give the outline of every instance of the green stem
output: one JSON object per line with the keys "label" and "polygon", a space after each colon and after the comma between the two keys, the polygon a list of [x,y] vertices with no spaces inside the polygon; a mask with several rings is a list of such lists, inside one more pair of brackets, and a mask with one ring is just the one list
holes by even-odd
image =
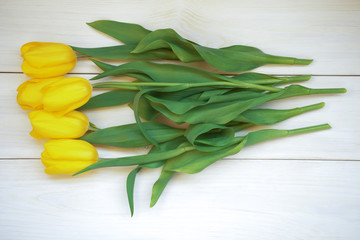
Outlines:
{"label": "green stem", "polygon": [[136,87],[128,86],[119,86],[115,84],[115,86],[113,82],[103,82],[105,83],[100,83],[92,84],[93,88],[115,88],[129,90],[139,90],[139,87],[135,86]]}
{"label": "green stem", "polygon": [[88,55],[76,52],[76,57],[77,59],[82,58],[88,57]]}
{"label": "green stem", "polygon": [[310,94],[325,94],[342,93],[346,93],[347,90],[344,88],[332,88],[328,89],[310,89]]}
{"label": "green stem", "polygon": [[273,79],[263,79],[255,80],[257,79],[251,80],[243,80],[241,81],[246,82],[254,84],[274,84],[272,85],[279,84],[285,84],[295,82],[299,82],[308,81],[311,77],[313,75],[300,75],[302,76],[286,77],[277,77]]}
{"label": "green stem", "polygon": [[325,104],[326,103],[323,102],[315,104],[302,107],[295,108],[299,111],[299,114],[302,113],[310,111],[319,109],[325,106]]}
{"label": "green stem", "polygon": [[226,86],[237,88],[252,88],[269,91],[274,92],[278,92],[282,90],[283,89],[266,86],[259,85],[245,82],[231,83],[233,82],[215,82],[193,83],[172,83],[152,82],[103,82],[101,83],[92,84],[94,88],[119,88],[124,89],[124,88],[128,89],[130,87],[136,87],[135,90],[139,87],[147,87],[151,86],[156,87],[164,87],[177,86],[182,85],[187,87],[188,88],[194,87],[217,86],[221,86],[228,87]]}
{"label": "green stem", "polygon": [[346,89],[344,88],[339,88],[319,89],[313,89],[304,87],[300,85],[291,85],[288,87],[283,89],[285,90],[284,94],[281,95],[271,100],[271,101],[276,100],[293,97],[300,96],[310,95],[317,94],[327,94],[342,93],[346,93]]}
{"label": "green stem", "polygon": [[288,130],[288,135],[292,135],[299,134],[307,133],[317,131],[329,129],[332,127],[328,124],[320,124],[322,125],[317,125],[308,127],[300,128],[296,129]]}
{"label": "green stem", "polygon": [[313,76],[311,75],[298,75],[300,76],[284,77],[277,77],[280,78],[282,81],[278,84],[282,84],[296,82],[301,82],[311,80],[309,79]]}
{"label": "green stem", "polygon": [[298,65],[308,65],[314,60],[310,59],[301,59],[289,57],[285,57],[272,55],[266,55],[266,63],[271,64],[281,64]]}
{"label": "green stem", "polygon": [[301,128],[289,130],[269,129],[260,130],[252,132],[251,132],[247,135],[247,139],[246,146],[247,146],[274,139],[299,134],[308,133],[321,130],[330,129],[331,128],[329,124],[320,124],[322,125],[318,125]]}
{"label": "green stem", "polygon": [[108,167],[123,166],[128,166],[144,164],[166,160],[170,158],[175,157],[185,152],[195,149],[194,147],[189,144],[172,150],[162,152],[150,153],[148,154],[135,156],[118,158],[109,158],[107,159],[99,158],[97,162],[85,168],[74,174],[72,175],[74,176],[84,172],[100,168]]}

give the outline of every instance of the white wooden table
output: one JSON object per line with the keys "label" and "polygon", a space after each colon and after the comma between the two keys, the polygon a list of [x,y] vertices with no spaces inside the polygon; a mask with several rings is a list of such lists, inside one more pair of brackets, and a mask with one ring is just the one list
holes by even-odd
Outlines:
{"label": "white wooden table", "polygon": [[[293,239],[360,240],[360,111],[360,0],[309,0],[297,1],[279,0],[275,1],[253,0],[233,1],[167,0],[109,0],[105,1],[67,0],[0,0],[0,7],[0,132],[0,240],[27,239],[207,239],[282,240]],[[28,78],[21,73],[19,47],[28,41],[51,41],[86,47],[112,45],[117,42],[91,29],[85,23],[101,19],[109,19],[140,24],[151,30],[168,27],[174,28],[185,37],[210,47],[221,47],[233,44],[255,45],[268,53],[316,59],[310,66],[273,66],[261,67],[255,71],[282,75],[313,74],[313,78],[304,85],[315,88],[346,87],[348,94],[333,96],[313,96],[275,102],[272,106],[281,108],[292,107],[324,101],[328,104],[323,109],[305,114],[278,124],[276,128],[293,128],[329,122],[332,126],[331,130],[266,142],[246,149],[239,154],[218,162],[199,174],[194,175],[178,174],[171,182],[156,206],[150,210],[149,205],[152,184],[158,178],[159,170],[144,170],[138,175],[135,191],[135,216],[130,219],[125,190],[125,180],[130,168],[105,169],[75,177],[53,177],[45,175],[39,157],[44,141],[35,140],[28,135],[31,128],[26,113],[16,103],[16,87]],[[124,106],[104,110],[87,112],[91,121],[102,127],[134,122],[132,112]],[[100,70],[86,61],[80,61],[71,74],[89,78]],[[122,156],[140,153],[145,149],[115,151],[101,148],[101,156]]]}

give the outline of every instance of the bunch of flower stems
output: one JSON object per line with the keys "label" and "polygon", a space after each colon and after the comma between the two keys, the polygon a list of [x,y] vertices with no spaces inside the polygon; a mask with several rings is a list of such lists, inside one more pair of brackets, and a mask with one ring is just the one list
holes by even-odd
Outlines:
{"label": "bunch of flower stems", "polygon": [[[154,206],[170,180],[177,173],[198,173],[218,160],[237,153],[244,147],[272,139],[331,128],[328,124],[308,126],[288,130],[268,129],[251,131],[251,127],[271,125],[306,112],[322,108],[323,102],[287,109],[277,109],[261,108],[262,104],[281,99],[316,94],[345,93],[344,88],[322,89],[312,89],[294,83],[310,80],[310,75],[279,77],[259,73],[249,72],[224,76],[183,65],[164,63],[157,63],[136,59],[166,59],[186,62],[203,61],[222,71],[247,71],[265,64],[309,64],[312,60],[269,55],[254,47],[238,45],[217,49],[205,47],[183,38],[172,29],[164,29],[150,31],[138,25],[111,21],[98,21],[88,25],[126,44],[111,47],[89,48],[70,47],[64,44],[50,43],[28,43],[23,46],[22,51],[24,59],[23,68],[24,73],[33,78],[19,86],[18,102],[24,109],[33,110],[29,115],[33,128],[32,137],[52,139],[45,144],[45,150],[42,154],[42,161],[46,167],[45,172],[49,174],[66,174],[75,175],[99,168],[127,166],[134,166],[127,179],[126,186],[131,215],[134,211],[134,188],[136,174],[143,168],[162,168],[160,176],[153,186],[150,207]],[[135,123],[101,129],[90,123],[83,111],[99,108],[118,106],[126,104],[133,109]],[[83,78],[68,78],[61,76],[72,70],[76,63],[74,50],[81,59],[90,59],[103,71],[90,80],[103,80],[93,84]],[[147,154],[120,158],[100,158],[93,144],[127,148],[151,146],[151,150]],[[93,59],[131,59],[136,60],[117,66]],[[90,98],[92,88],[108,91]],[[135,81],[122,81],[122,76],[131,77]],[[109,77],[117,77],[110,80],[102,81]]]}

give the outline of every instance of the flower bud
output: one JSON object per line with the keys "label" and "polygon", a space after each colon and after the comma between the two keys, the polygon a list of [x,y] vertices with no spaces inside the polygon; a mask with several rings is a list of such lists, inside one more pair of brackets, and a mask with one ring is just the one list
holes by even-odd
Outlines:
{"label": "flower bud", "polygon": [[94,146],[89,143],[81,140],[63,139],[58,140],[51,140],[44,144],[45,150],[42,152],[41,157],[42,162],[46,168],[45,173],[52,175],[62,174],[71,175],[85,168],[94,163],[98,161],[98,153]]}
{"label": "flower bud", "polygon": [[83,78],[77,77],[55,77],[57,78],[41,79],[30,79],[19,86],[17,100],[19,105],[26,110],[36,110],[43,109],[47,111],[54,112],[58,115],[65,114],[85,104],[91,96],[92,91],[92,87],[89,81]]}
{"label": "flower bud", "polygon": [[92,87],[89,81],[83,78],[77,77],[66,78],[55,82],[51,84],[44,87],[43,90],[44,95],[42,100],[43,104],[43,109],[48,111],[57,112],[60,114],[65,114],[83,105],[90,99],[92,91]]}
{"label": "flower bud", "polygon": [[30,42],[23,45],[21,49],[21,55],[24,59],[22,66],[22,70],[27,76],[35,78],[47,78],[59,76],[63,75],[71,71],[75,67],[76,61],[76,55],[70,46],[63,44],[59,43],[39,42]]}
{"label": "flower bud", "polygon": [[65,77],[61,76],[59,77],[43,79],[31,79],[23,83],[18,87],[17,92],[18,90],[17,100],[18,104],[25,110],[39,110],[43,108],[42,99],[44,94],[42,93],[42,89],[47,85],[65,78]]}
{"label": "flower bud", "polygon": [[86,115],[78,111],[72,111],[62,116],[57,116],[53,113],[42,110],[30,112],[29,116],[33,129],[30,133],[30,135],[37,139],[44,139],[51,138],[49,139],[72,138],[78,138],[84,135],[87,130],[89,125],[89,121]]}

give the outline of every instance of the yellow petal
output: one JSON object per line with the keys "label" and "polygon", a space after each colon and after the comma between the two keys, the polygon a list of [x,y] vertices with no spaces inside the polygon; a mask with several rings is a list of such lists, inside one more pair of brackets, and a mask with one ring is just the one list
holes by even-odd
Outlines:
{"label": "yellow petal", "polygon": [[58,160],[67,160],[92,161],[97,161],[98,157],[98,153],[94,146],[87,142],[86,141],[69,139],[61,139],[57,140],[51,140],[44,144],[47,159]]}
{"label": "yellow petal", "polygon": [[38,42],[29,42],[31,43],[24,44],[21,49],[22,56],[24,59],[22,66],[23,72],[27,75],[34,78],[45,78],[59,76],[63,75],[71,71],[74,67],[76,63],[76,55],[70,46],[60,43]]}
{"label": "yellow petal", "polygon": [[34,132],[34,128],[29,134],[36,139],[44,139],[44,137],[39,134],[35,131]]}
{"label": "yellow petal", "polygon": [[76,53],[72,50],[70,46],[64,44],[58,43],[44,43],[40,45],[34,46],[29,48],[23,52],[22,56],[26,62],[30,65],[36,68],[50,67],[60,65],[71,62],[76,61]]}
{"label": "yellow petal", "polygon": [[98,160],[98,154],[94,146],[82,140],[61,139],[59,140],[51,140],[44,144],[45,149],[41,155],[41,159],[45,167],[46,167],[45,172],[50,175],[65,174],[73,174],[90,165],[94,163]]}
{"label": "yellow petal", "polygon": [[52,84],[44,88],[44,92],[43,103],[44,109],[48,111],[59,112],[62,114],[69,112],[83,105],[90,99],[92,91],[92,87],[89,81],[83,78],[77,77],[72,77],[66,79],[63,81]]}
{"label": "yellow petal", "polygon": [[78,138],[84,135],[88,129],[89,123],[87,116],[81,112],[75,111],[70,112],[62,116],[57,116],[53,113],[42,110],[37,110],[39,111],[34,111],[29,114],[29,118],[33,127],[33,131],[30,133],[33,137],[41,139],[48,138],[54,139],[71,138]]}
{"label": "yellow petal", "polygon": [[22,55],[29,51],[31,48],[45,44],[46,43],[36,42],[30,42],[25,44],[21,47],[21,51]]}
{"label": "yellow petal", "polygon": [[22,69],[23,73],[30,77],[35,78],[47,78],[60,76],[65,74],[69,72],[75,67],[76,61],[69,62],[64,64],[54,66],[37,68],[32,66],[26,61],[24,61],[22,65]]}
{"label": "yellow petal", "polygon": [[74,162],[64,161],[59,161],[56,163],[54,162],[50,165],[46,167],[45,172],[46,174],[51,175],[72,175],[77,172],[83,169],[96,162],[97,161],[90,162],[72,161]]}
{"label": "yellow petal", "polygon": [[31,79],[23,83],[18,87],[17,92],[18,90],[17,101],[18,103],[23,109],[28,110],[37,110],[42,109],[42,100],[43,94],[41,90],[45,86],[62,79],[66,77],[60,77],[44,79]]}

